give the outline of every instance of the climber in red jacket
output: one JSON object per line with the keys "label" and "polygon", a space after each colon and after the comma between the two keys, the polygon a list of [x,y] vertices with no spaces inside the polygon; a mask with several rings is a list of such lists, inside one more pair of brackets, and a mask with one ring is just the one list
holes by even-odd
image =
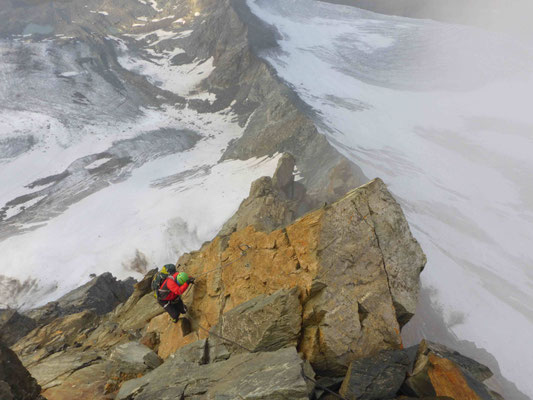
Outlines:
{"label": "climber in red jacket", "polygon": [[175,324],[178,321],[179,315],[187,313],[187,309],[180,297],[195,280],[193,277],[189,277],[185,272],[176,272],[164,280],[158,291],[158,302],[168,313]]}

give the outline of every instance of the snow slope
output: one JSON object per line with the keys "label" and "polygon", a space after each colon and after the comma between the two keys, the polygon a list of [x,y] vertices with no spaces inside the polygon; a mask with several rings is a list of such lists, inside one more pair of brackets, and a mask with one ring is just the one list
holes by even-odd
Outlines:
{"label": "snow slope", "polygon": [[[44,39],[12,37],[0,40],[0,308],[6,305],[28,307],[43,304],[88,281],[90,274],[110,271],[118,277],[141,276],[132,266],[138,250],[145,255],[149,268],[176,260],[184,252],[193,250],[214,236],[247,195],[251,182],[261,176],[273,174],[278,157],[220,162],[221,155],[230,141],[241,136],[245,127],[238,125],[236,116],[230,108],[214,113],[201,113],[189,107],[179,95],[185,96],[193,90],[193,97],[213,101],[217,96],[196,88],[213,70],[212,59],[197,60],[176,67],[171,60],[182,51],[177,42],[192,32],[180,23],[178,27],[149,31],[139,35],[127,34],[94,39],[90,46],[82,40],[57,37]],[[106,46],[114,47],[117,64],[98,65],[98,58]],[[114,54],[106,49],[109,59]],[[137,75],[133,80],[129,71]]]}
{"label": "snow slope", "polygon": [[472,341],[495,355],[505,376],[515,382],[522,391],[533,397],[532,371],[533,347],[530,336],[533,329],[533,180],[533,112],[533,43],[464,26],[375,14],[354,8],[308,0],[247,0],[252,12],[279,31],[279,49],[262,55],[313,109],[320,129],[339,150],[361,167],[367,176],[383,178],[402,205],[414,233],[428,256],[428,265],[422,277],[424,287],[436,289],[432,300],[446,310],[445,321],[458,338]]}

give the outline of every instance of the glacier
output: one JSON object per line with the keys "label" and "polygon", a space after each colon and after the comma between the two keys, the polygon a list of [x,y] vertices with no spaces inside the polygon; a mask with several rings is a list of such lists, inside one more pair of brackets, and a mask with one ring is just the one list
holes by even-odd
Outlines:
{"label": "glacier", "polygon": [[[175,65],[172,59],[183,52],[179,41],[187,38],[200,20],[183,20],[172,15],[164,17],[170,27],[140,32],[133,28],[116,35],[94,33],[84,38],[46,32],[47,36],[9,35],[0,39],[0,214],[0,307],[27,308],[44,304],[87,282],[92,274],[111,272],[119,278],[142,277],[142,272],[132,267],[138,254],[142,253],[150,268],[177,260],[182,253],[194,250],[214,236],[247,195],[252,180],[274,173],[279,156],[220,161],[222,154],[230,141],[240,137],[246,126],[238,123],[238,117],[230,107],[216,112],[200,112],[186,104],[185,97],[211,103],[217,97],[198,86],[213,71],[212,59],[192,60]],[[136,18],[149,23],[154,21],[153,2],[144,6],[148,16]],[[90,18],[107,18],[107,13],[81,9]]]}
{"label": "glacier", "polygon": [[[339,151],[357,164],[369,178],[380,176],[401,203],[415,236],[428,256],[428,264],[422,276],[423,286],[431,295],[431,301],[442,313],[441,317],[456,338],[473,342],[496,357],[503,375],[514,382],[522,392],[533,398],[531,375],[533,316],[533,180],[533,112],[533,43],[522,38],[461,25],[377,14],[352,7],[307,0],[246,0],[250,10],[276,33],[279,47],[262,50],[262,56],[309,106],[320,130]],[[420,334],[425,335],[424,326],[419,326]]]}

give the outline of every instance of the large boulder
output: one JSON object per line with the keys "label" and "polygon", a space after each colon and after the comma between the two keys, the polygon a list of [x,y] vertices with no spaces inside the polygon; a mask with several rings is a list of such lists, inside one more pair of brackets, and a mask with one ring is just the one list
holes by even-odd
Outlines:
{"label": "large boulder", "polygon": [[4,343],[0,342],[0,399],[5,400],[45,400],[40,395],[41,389],[37,382],[26,369],[13,351],[7,347]]}
{"label": "large boulder", "polygon": [[343,382],[339,393],[348,400],[383,400],[395,398],[407,375],[412,368],[417,349],[416,347],[405,350],[384,351],[374,356],[353,361],[350,365],[346,376]]}
{"label": "large boulder", "polygon": [[274,352],[236,354],[227,360],[206,364],[186,360],[179,351],[158,368],[141,378],[125,382],[117,395],[116,400],[150,400],[158,398],[201,399],[280,399],[308,400],[313,387],[309,385],[303,374],[313,379],[313,373],[298,355],[295,348],[285,348]]}
{"label": "large boulder", "polygon": [[124,281],[119,281],[110,273],[105,273],[92,279],[84,285],[68,293],[56,301],[35,309],[29,311],[25,314],[34,320],[40,325],[46,324],[59,317],[77,313],[88,310],[93,312],[98,315],[102,315],[111,311],[119,304],[127,300],[129,296],[133,293],[135,281],[131,278]]}
{"label": "large boulder", "polygon": [[161,365],[162,361],[153,350],[144,345],[137,342],[132,341],[116,346],[110,354],[109,359],[118,361],[124,363],[143,365],[150,369],[156,368]]}
{"label": "large boulder", "polygon": [[251,351],[273,351],[283,347],[293,347],[297,345],[301,329],[302,313],[302,308],[299,301],[297,288],[291,289],[282,289],[269,296],[261,295],[238,306],[221,316],[220,323],[211,329],[219,337],[223,337],[244,347],[236,346],[230,342],[226,341],[226,346],[234,351],[242,351],[243,347]]}
{"label": "large boulder", "polygon": [[500,398],[499,394],[491,392],[483,383],[482,379],[491,376],[490,370],[482,365],[455,352],[450,351],[443,346],[422,341],[419,346],[416,360],[413,371],[409,375],[402,387],[402,393],[416,397],[445,396],[453,399],[476,400],[495,400]]}
{"label": "large boulder", "polygon": [[[252,226],[236,231],[228,237],[219,236],[196,252],[185,255],[180,259],[183,269],[193,276],[200,276],[196,284],[183,298],[188,305],[193,330],[197,330],[200,338],[208,336],[205,331],[220,323],[221,316],[244,303],[260,295],[270,295],[280,289],[297,288],[299,301],[303,309],[302,332],[299,349],[319,373],[331,375],[344,375],[351,361],[384,350],[401,348],[400,328],[414,312],[419,288],[419,275],[425,264],[425,256],[410,231],[401,209],[381,180],[377,179],[348,193],[338,201],[308,214],[287,227],[269,233],[258,231]],[[160,331],[161,342],[173,332]],[[179,348],[181,339],[177,336],[173,349]]]}

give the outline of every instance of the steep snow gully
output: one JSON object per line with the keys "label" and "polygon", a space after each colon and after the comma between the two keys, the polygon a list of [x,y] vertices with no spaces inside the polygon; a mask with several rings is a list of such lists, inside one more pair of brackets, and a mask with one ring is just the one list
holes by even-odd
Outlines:
{"label": "steep snow gully", "polygon": [[431,333],[431,318],[441,318],[456,338],[471,341],[493,354],[499,362],[503,375],[515,382],[522,391],[533,397],[531,375],[533,316],[533,254],[530,249],[533,236],[533,135],[533,115],[530,110],[533,99],[533,43],[471,27],[376,14],[351,7],[308,0],[247,0],[252,13],[277,30],[279,49],[264,51],[262,55],[313,110],[317,125],[339,151],[360,166],[368,177],[382,177],[402,204],[414,233],[428,256],[428,265],[422,277],[426,300],[432,307],[419,307],[423,311],[432,308],[434,315],[419,315],[407,330],[413,337]]}

